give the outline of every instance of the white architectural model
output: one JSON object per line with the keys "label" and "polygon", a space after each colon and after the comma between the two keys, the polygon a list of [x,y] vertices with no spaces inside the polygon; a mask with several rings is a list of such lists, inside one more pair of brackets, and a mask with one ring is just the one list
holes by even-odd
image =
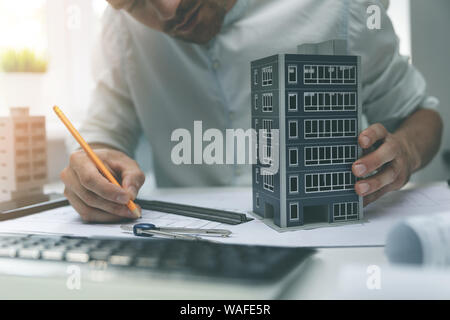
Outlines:
{"label": "white architectural model", "polygon": [[29,116],[29,108],[24,107],[10,108],[10,117],[0,117],[0,201],[6,201],[21,198],[25,198],[37,194],[42,194],[42,189],[47,177],[47,158],[46,141],[45,120],[45,116]]}

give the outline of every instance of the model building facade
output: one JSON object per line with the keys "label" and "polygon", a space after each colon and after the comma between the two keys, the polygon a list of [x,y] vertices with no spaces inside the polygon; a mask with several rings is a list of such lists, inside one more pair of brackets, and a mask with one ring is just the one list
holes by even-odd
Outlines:
{"label": "model building facade", "polygon": [[42,188],[47,178],[47,157],[46,142],[45,117],[41,116],[30,116],[27,108],[11,108],[9,117],[0,117],[0,201],[4,201],[13,199],[26,197],[30,195],[42,193]]}
{"label": "model building facade", "polygon": [[253,209],[255,213],[267,219],[273,219],[273,223],[280,227],[300,226],[310,224],[326,224],[362,219],[362,199],[353,191],[356,179],[351,170],[352,163],[360,156],[360,151],[357,140],[360,129],[360,58],[355,56],[339,55],[296,54],[279,54],[255,61],[251,63],[252,128],[257,131],[270,132],[271,129],[279,129],[279,152],[274,152],[273,148],[278,147],[272,140],[269,133],[267,143],[258,140],[258,149],[263,148],[262,156],[269,159],[273,154],[279,157],[279,171],[268,175],[266,161],[261,161],[259,154],[257,164],[253,165]]}

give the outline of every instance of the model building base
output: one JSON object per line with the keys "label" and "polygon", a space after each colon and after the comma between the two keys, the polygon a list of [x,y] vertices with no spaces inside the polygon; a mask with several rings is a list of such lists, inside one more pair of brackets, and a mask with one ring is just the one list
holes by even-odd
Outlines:
{"label": "model building base", "polygon": [[363,224],[371,222],[366,218],[351,221],[337,222],[329,223],[325,222],[313,223],[302,225],[287,227],[280,227],[274,223],[273,219],[269,218],[263,218],[255,213],[250,211],[246,213],[250,214],[254,218],[262,222],[272,229],[280,233],[303,230],[312,230],[322,228],[338,227],[343,226],[355,224]]}

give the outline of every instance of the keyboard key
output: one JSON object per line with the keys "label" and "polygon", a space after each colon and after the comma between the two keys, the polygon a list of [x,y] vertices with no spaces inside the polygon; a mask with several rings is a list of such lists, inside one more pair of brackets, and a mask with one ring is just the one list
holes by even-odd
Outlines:
{"label": "keyboard key", "polygon": [[18,257],[28,259],[39,259],[41,255],[41,247],[39,246],[33,246],[35,247],[23,248],[18,251]]}
{"label": "keyboard key", "polygon": [[109,262],[111,265],[122,266],[130,266],[133,259],[133,257],[126,253],[117,253],[109,257]]}
{"label": "keyboard key", "polygon": [[108,261],[109,257],[112,253],[113,251],[109,249],[97,249],[90,252],[90,256],[91,260],[106,261]]}
{"label": "keyboard key", "polygon": [[12,246],[8,247],[4,247],[0,248],[0,257],[9,257],[13,258],[16,257],[18,251],[20,247],[21,246]]}
{"label": "keyboard key", "polygon": [[137,257],[136,260],[136,267],[143,268],[157,268],[159,265],[160,260],[158,257],[154,256],[155,257]]}
{"label": "keyboard key", "polygon": [[46,249],[48,250],[43,250],[41,254],[41,258],[45,260],[61,261],[64,260],[65,256],[65,249]]}
{"label": "keyboard key", "polygon": [[66,254],[65,259],[66,257],[66,261],[78,263],[86,263],[90,260],[90,256],[89,255],[88,250],[77,249],[73,249],[66,252]]}

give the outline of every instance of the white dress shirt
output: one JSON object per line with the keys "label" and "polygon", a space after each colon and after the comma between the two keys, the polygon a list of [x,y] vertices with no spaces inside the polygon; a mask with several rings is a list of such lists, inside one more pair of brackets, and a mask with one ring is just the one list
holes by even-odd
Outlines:
{"label": "white dress shirt", "polygon": [[176,143],[171,141],[171,133],[178,128],[185,128],[192,132],[194,120],[203,120],[203,129],[216,128],[221,130],[237,128],[247,129],[251,127],[250,76],[250,61],[278,53],[295,53],[298,45],[306,43],[316,43],[332,39],[347,39],[349,54],[362,56],[362,89],[363,113],[369,124],[380,122],[392,130],[404,119],[420,107],[435,108],[439,101],[426,95],[426,84],[421,74],[408,62],[408,58],[399,55],[397,38],[390,20],[382,7],[381,30],[369,30],[366,25],[367,7],[373,3],[381,5],[378,1],[312,0],[239,0],[227,15],[221,32],[206,45],[197,45],[181,41],[142,25],[125,12],[108,8],[104,17],[102,34],[94,62],[96,84],[87,118],[82,125],[81,134],[90,142],[105,142],[133,156],[139,136],[144,133],[152,148],[154,172],[158,186],[248,185],[252,182],[250,166],[228,165],[174,165],[171,161],[171,151]]}

